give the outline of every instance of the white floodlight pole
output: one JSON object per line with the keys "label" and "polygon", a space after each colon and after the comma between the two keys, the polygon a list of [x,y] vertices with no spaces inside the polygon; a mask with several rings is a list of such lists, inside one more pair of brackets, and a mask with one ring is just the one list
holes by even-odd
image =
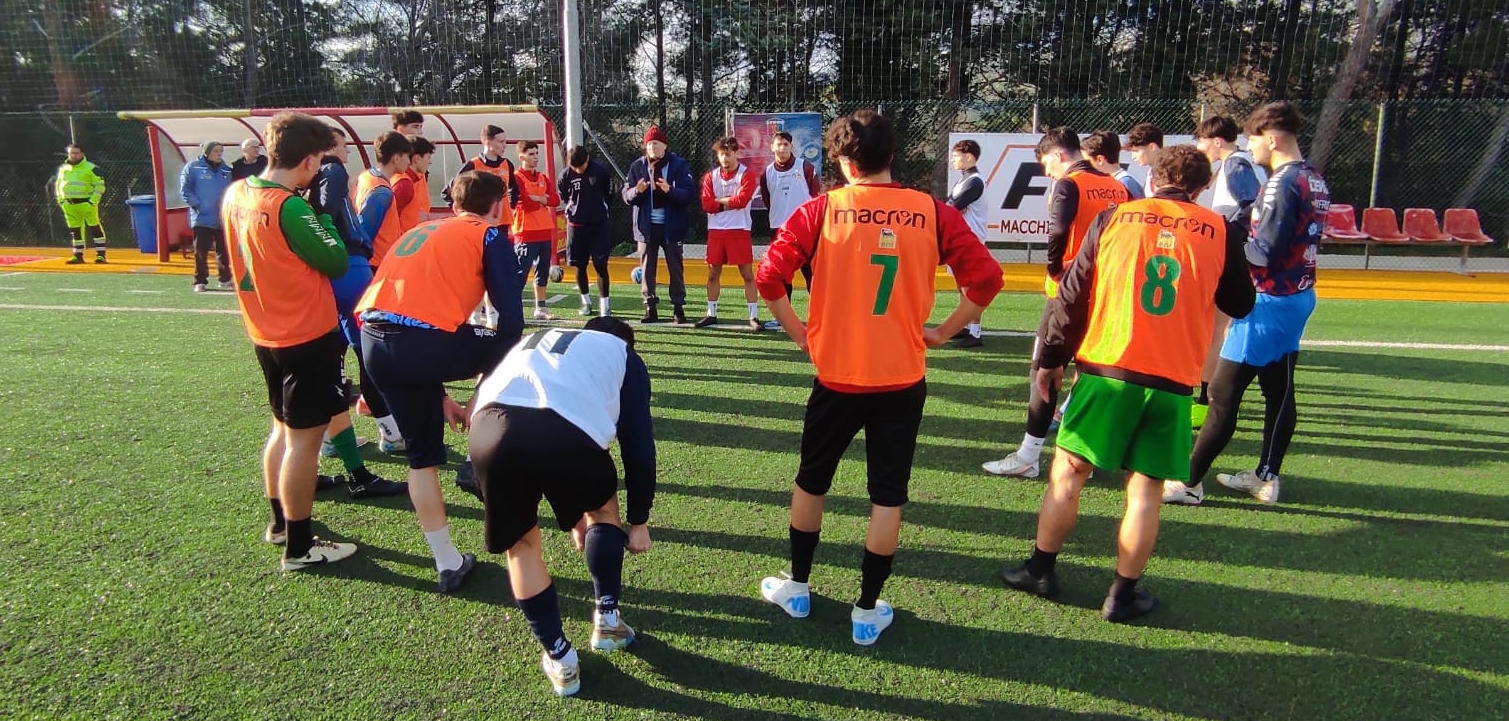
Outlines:
{"label": "white floodlight pole", "polygon": [[583,140],[583,119],[580,50],[580,22],[577,4],[577,0],[563,0],[563,36],[566,136],[565,141],[567,148],[582,144]]}

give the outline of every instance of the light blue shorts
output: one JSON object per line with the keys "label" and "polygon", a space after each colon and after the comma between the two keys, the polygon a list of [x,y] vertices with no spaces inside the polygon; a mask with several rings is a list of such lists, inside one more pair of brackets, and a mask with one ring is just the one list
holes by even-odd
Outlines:
{"label": "light blue shorts", "polygon": [[1274,296],[1258,292],[1253,310],[1246,318],[1232,320],[1220,353],[1222,359],[1260,367],[1274,363],[1290,353],[1298,351],[1305,326],[1316,305],[1315,290],[1309,289],[1300,293],[1287,296]]}

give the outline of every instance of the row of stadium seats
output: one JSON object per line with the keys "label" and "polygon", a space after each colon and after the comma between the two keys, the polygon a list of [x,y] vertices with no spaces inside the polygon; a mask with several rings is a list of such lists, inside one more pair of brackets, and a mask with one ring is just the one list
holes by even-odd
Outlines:
{"label": "row of stadium seats", "polygon": [[1465,273],[1470,248],[1492,243],[1493,239],[1483,233],[1477,213],[1474,209],[1455,208],[1446,210],[1444,230],[1438,221],[1434,210],[1427,208],[1410,208],[1405,210],[1402,232],[1394,210],[1389,208],[1368,208],[1363,211],[1362,222],[1359,229],[1354,208],[1350,205],[1332,204],[1327,215],[1327,229],[1323,232],[1326,244],[1364,244],[1364,269],[1369,269],[1371,260],[1371,246],[1375,244],[1390,245],[1416,244],[1460,247],[1461,253],[1458,272]]}
{"label": "row of stadium seats", "polygon": [[1350,205],[1332,204],[1327,216],[1327,228],[1324,234],[1326,239],[1344,242],[1366,240],[1381,243],[1458,243],[1468,245],[1486,245],[1493,240],[1482,232],[1477,212],[1471,209],[1449,209],[1445,211],[1444,231],[1434,211],[1428,208],[1409,208],[1404,211],[1404,224],[1402,233],[1394,209],[1384,208],[1368,208],[1364,210],[1360,230],[1357,224],[1354,208]]}

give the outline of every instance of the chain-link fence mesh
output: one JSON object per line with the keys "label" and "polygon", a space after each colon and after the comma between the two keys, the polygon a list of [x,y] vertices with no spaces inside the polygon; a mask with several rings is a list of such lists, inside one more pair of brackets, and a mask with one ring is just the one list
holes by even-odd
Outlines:
{"label": "chain-link fence mesh", "polygon": [[[1354,102],[1343,105],[1325,171],[1333,200],[1358,207],[1425,208],[1471,207],[1478,210],[1486,232],[1500,241],[1476,253],[1481,256],[1506,256],[1504,240],[1509,238],[1509,165],[1503,138],[1509,131],[1509,101],[1419,101],[1387,103]],[[61,214],[50,200],[50,185],[69,137],[78,138],[109,184],[101,215],[114,246],[129,243],[131,226],[124,200],[131,194],[152,194],[152,175],[144,126],[109,115],[40,113],[2,116],[23,141],[0,161],[0,245],[67,245]],[[893,171],[899,182],[940,196],[945,194],[949,132],[1027,132],[1065,123],[1082,133],[1103,128],[1124,132],[1138,122],[1154,122],[1168,134],[1191,134],[1203,115],[1216,113],[1218,108],[1188,101],[1060,101],[1044,102],[886,102],[876,104],[896,122],[901,141]],[[622,169],[640,154],[644,129],[662,118],[673,150],[687,158],[699,174],[714,164],[709,145],[724,134],[730,112],[817,111],[829,119],[863,104],[834,102],[770,108],[690,103],[597,105],[584,109],[591,140]],[[1411,263],[1408,259],[1450,255],[1455,249],[1416,245],[1370,249],[1374,255],[1400,257],[1391,267],[1441,267],[1439,263]],[[1302,141],[1308,148],[1322,114],[1321,102],[1300,103],[1308,125]],[[561,126],[564,122],[563,107],[552,104],[541,109]],[[616,203],[614,222],[629,227],[628,209]],[[1219,107],[1219,111],[1242,119],[1251,106]],[[693,239],[700,237],[705,219],[694,213]],[[1362,252],[1361,248],[1342,246],[1325,252],[1342,255]]]}

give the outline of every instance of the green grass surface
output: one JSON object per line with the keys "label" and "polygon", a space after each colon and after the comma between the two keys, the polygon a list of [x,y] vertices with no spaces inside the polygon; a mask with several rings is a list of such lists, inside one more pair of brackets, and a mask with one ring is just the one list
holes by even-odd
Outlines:
{"label": "green grass surface", "polygon": [[[994,569],[1029,552],[1042,483],[986,477],[978,468],[1022,435],[1029,337],[991,337],[982,351],[939,350],[930,355],[929,397],[895,572],[884,593],[899,615],[875,648],[859,649],[848,638],[865,518],[862,441],[839,468],[817,557],[812,617],[797,622],[757,599],[758,578],[786,568],[786,510],[811,368],[783,336],[657,328],[641,331],[640,348],[654,375],[660,478],[651,552],[625,561],[625,619],[641,632],[635,648],[606,657],[584,653],[582,694],[556,700],[536,667],[539,650],[511,599],[499,557],[487,557],[460,597],[437,597],[433,564],[405,498],[352,503],[341,489],[320,494],[316,528],[362,546],[353,560],[308,575],[279,573],[276,548],[263,544],[258,452],[268,424],[260,376],[235,314],[0,308],[0,538],[9,560],[0,588],[0,715],[24,718],[573,718],[977,719],[1018,718],[1488,719],[1509,717],[1509,422],[1509,364],[1503,351],[1314,347],[1300,357],[1300,431],[1285,469],[1284,504],[1268,508],[1214,486],[1203,508],[1170,508],[1145,583],[1163,603],[1144,623],[1118,627],[1099,620],[1123,498],[1116,474],[1099,473],[1085,492],[1079,526],[1060,562],[1064,593],[1059,604],[1002,589]],[[1308,337],[1328,341],[1509,344],[1504,306],[1322,301]],[[189,294],[187,277],[0,274],[0,305],[233,309],[230,294]],[[568,636],[586,642],[591,581],[564,534],[546,531],[546,557],[558,582]],[[461,550],[481,551],[480,504],[454,489],[444,473],[454,536]],[[1260,398],[1254,388],[1220,470],[1249,468],[1256,454]],[[988,312],[988,328],[1033,329],[1042,299],[1010,294]],[[364,448],[374,471],[399,477],[402,463]],[[619,287],[618,308],[638,308],[631,289]],[[723,315],[736,317],[737,290]],[[466,441],[448,436],[458,458]]]}

